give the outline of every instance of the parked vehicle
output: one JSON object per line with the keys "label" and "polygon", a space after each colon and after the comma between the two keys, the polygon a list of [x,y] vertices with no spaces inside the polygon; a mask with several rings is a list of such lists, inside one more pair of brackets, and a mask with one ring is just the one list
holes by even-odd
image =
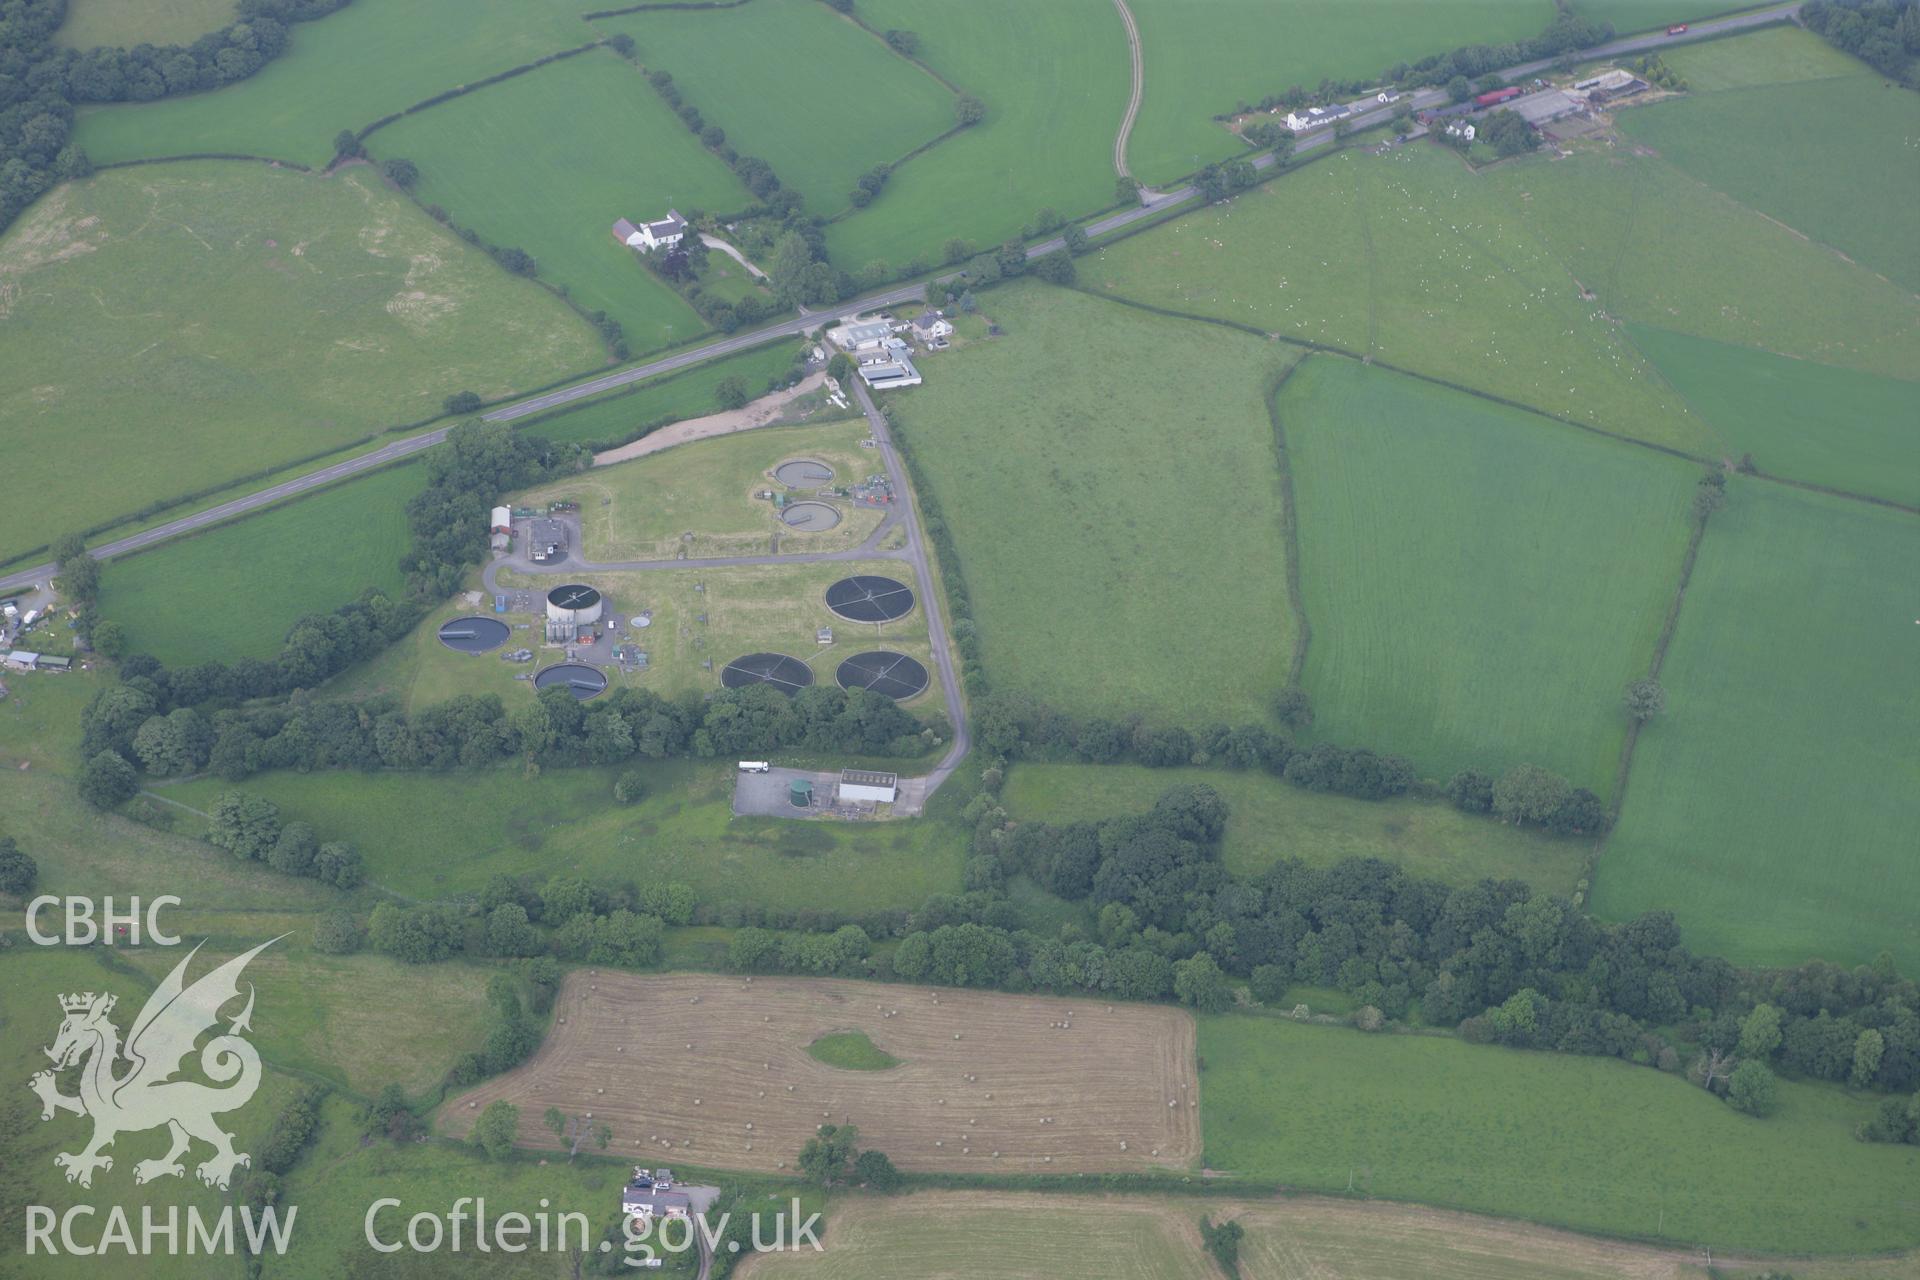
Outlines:
{"label": "parked vehicle", "polygon": [[754,773],[766,773],[770,771],[770,763],[762,761],[741,761],[738,765],[739,772]]}

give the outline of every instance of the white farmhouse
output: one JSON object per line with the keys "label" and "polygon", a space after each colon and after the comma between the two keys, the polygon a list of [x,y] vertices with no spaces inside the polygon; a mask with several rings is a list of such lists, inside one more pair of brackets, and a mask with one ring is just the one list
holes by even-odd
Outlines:
{"label": "white farmhouse", "polygon": [[617,220],[612,227],[613,236],[623,245],[641,252],[650,252],[661,248],[670,249],[679,244],[687,229],[687,221],[676,210],[670,209],[664,219],[636,225],[624,218]]}

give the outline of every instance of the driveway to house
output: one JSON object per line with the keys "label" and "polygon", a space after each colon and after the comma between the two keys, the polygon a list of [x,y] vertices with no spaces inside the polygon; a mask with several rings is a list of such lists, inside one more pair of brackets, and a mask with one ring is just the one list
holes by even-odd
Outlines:
{"label": "driveway to house", "polygon": [[[908,284],[856,299],[828,312],[804,312],[771,325],[718,340],[497,408],[483,415],[486,421],[511,422],[608,390],[757,346],[772,340],[818,330],[840,314],[856,314],[925,298],[925,284]],[[187,534],[348,477],[389,465],[441,442],[451,428],[437,428],[213,507],[98,546],[90,552],[98,559],[109,559]],[[1668,36],[1662,31],[1616,40],[1578,53],[1584,61],[1671,47],[1794,19],[1802,8],[1798,0],[1791,3],[1694,24],[1681,36]],[[1097,237],[1152,217],[1195,196],[1192,185],[1165,192],[1143,193],[1144,203],[1086,224],[1087,235]],[[52,577],[54,565],[42,564],[0,576],[0,592],[8,592]],[[1427,88],[1403,99],[1416,110],[1445,104],[1445,91]],[[1384,105],[1352,116],[1353,127],[1362,129],[1389,121],[1392,107]],[[1553,60],[1538,60],[1506,69],[1502,74],[1509,82],[1550,68]],[[1300,139],[1295,154],[1326,147],[1336,141],[1331,129]],[[1026,249],[1029,259],[1064,248],[1063,238],[1054,237]],[[1269,169],[1277,162],[1271,153],[1262,153],[1251,160],[1257,170]],[[937,278],[942,284],[954,280],[958,271]],[[896,492],[907,492],[896,480]]]}
{"label": "driveway to house", "polygon": [[720,251],[737,262],[756,280],[765,281],[769,279],[768,275],[744,256],[742,252],[730,242],[703,232],[698,236],[702,243],[710,249]]}

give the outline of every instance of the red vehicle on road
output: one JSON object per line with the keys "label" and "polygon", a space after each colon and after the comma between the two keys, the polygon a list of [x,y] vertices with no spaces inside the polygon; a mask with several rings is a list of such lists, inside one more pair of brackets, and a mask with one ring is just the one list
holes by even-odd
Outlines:
{"label": "red vehicle on road", "polygon": [[1683,23],[1670,26],[1665,33],[1669,36],[1675,36],[1686,33],[1689,29],[1689,25]]}

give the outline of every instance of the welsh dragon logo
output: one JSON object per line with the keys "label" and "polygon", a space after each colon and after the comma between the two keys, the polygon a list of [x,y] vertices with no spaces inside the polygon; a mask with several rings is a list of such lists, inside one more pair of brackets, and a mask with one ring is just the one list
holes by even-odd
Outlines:
{"label": "welsh dragon logo", "polygon": [[[250,1029],[255,993],[248,983],[245,1008],[199,1049],[200,1072],[222,1088],[176,1077],[204,1032],[217,1029],[221,1008],[240,995],[239,978],[248,963],[277,938],[245,952],[187,985],[183,977],[199,946],[183,959],[149,997],[122,1044],[119,1031],[110,1019],[117,997],[89,992],[59,997],[64,1017],[54,1044],[45,1050],[54,1067],[34,1075],[28,1085],[41,1098],[43,1122],[63,1110],[94,1119],[93,1139],[80,1151],[54,1156],[69,1181],[90,1188],[95,1170],[112,1170],[114,1160],[103,1152],[120,1134],[166,1126],[172,1139],[169,1150],[159,1158],[139,1161],[134,1167],[136,1184],[185,1173],[181,1160],[196,1139],[213,1147],[213,1155],[195,1168],[202,1183],[226,1190],[237,1167],[251,1164],[249,1155],[233,1150],[233,1135],[222,1130],[214,1116],[242,1107],[258,1089],[262,1069],[256,1049],[239,1034]],[[78,1096],[59,1093],[55,1072],[80,1065]]]}

